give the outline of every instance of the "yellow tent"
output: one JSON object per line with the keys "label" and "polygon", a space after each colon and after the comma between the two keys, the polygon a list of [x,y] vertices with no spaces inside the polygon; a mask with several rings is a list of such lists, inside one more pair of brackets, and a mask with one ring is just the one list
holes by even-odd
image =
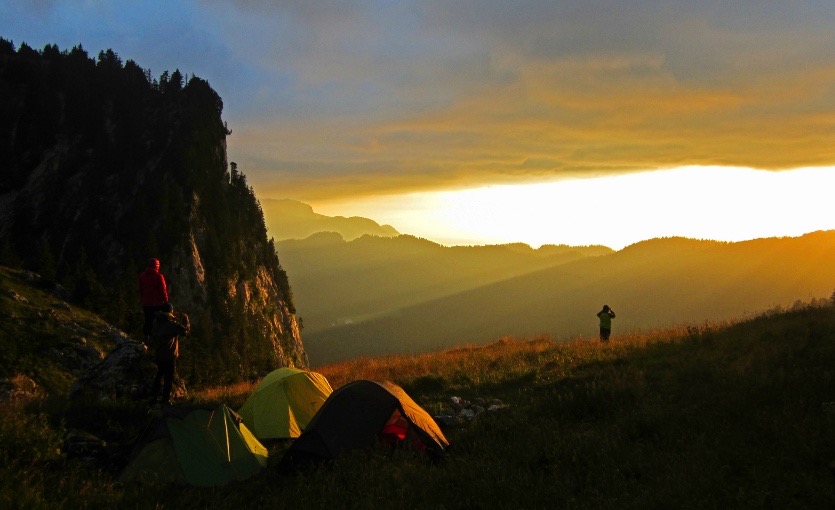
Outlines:
{"label": "yellow tent", "polygon": [[244,423],[258,439],[296,438],[300,435],[322,404],[332,392],[332,388],[324,376],[320,374],[299,369],[285,367],[276,370],[266,375],[254,392],[238,411]]}

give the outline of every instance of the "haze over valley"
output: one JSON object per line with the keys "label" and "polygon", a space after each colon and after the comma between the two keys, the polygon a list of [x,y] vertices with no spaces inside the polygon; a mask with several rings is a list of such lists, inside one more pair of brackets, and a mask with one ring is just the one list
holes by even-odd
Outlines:
{"label": "haze over valley", "polygon": [[[304,323],[303,339],[312,364],[317,365],[360,356],[428,351],[469,343],[488,343],[504,336],[547,336],[561,340],[576,337],[597,338],[597,313],[603,304],[610,304],[619,314],[613,324],[614,334],[685,324],[700,325],[708,321],[721,321],[830,297],[835,285],[835,231],[820,231],[797,237],[767,238],[733,243],[679,238],[660,238],[640,242],[617,251],[601,246],[543,246],[536,250],[524,244],[448,247],[406,234],[386,238],[368,234],[347,242],[340,232],[322,232],[303,239],[285,239],[275,243],[279,258],[289,276],[298,312]],[[268,225],[273,221],[265,208]]]}

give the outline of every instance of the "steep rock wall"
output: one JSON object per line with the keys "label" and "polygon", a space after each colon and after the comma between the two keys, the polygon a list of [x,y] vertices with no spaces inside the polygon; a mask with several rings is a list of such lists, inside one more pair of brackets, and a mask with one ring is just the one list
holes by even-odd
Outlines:
{"label": "steep rock wall", "polygon": [[221,117],[223,102],[206,81],[193,76],[186,83],[179,71],[156,80],[131,61],[123,64],[114,52],[102,52],[95,61],[79,48],[63,53],[52,45],[39,52],[25,46],[16,51],[0,39],[0,243],[0,263],[28,267],[63,284],[76,300],[132,334],[138,334],[141,319],[136,280],[148,257],[159,257],[171,288],[171,303],[192,317],[193,335],[185,342],[179,370],[188,380],[212,382],[254,377],[281,366],[308,366],[286,273],[280,266],[272,241],[267,238],[262,211],[244,175],[227,162],[226,137],[230,133]]}

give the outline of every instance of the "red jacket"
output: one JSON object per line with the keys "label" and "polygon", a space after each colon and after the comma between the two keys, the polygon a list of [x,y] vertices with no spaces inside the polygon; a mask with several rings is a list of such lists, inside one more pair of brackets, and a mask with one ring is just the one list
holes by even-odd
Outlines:
{"label": "red jacket", "polygon": [[147,267],[139,276],[139,283],[140,297],[142,306],[159,306],[169,301],[166,282],[164,275],[152,267]]}

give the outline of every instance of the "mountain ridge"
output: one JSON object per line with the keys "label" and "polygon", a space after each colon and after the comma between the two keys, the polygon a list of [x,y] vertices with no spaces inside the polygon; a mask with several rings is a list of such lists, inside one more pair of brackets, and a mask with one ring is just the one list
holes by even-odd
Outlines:
{"label": "mountain ridge", "polygon": [[300,314],[304,320],[306,335],[329,327],[335,323],[355,322],[395,308],[446,295],[576,259],[610,253],[611,249],[604,247],[545,246],[535,250],[522,244],[447,247],[428,240],[408,235],[392,237],[363,236],[348,242],[335,233],[320,233],[303,240],[288,240],[277,242],[276,247],[285,267],[293,274],[294,295]]}
{"label": "mountain ridge", "polygon": [[356,356],[419,352],[449,347],[451,343],[485,343],[504,336],[533,336],[545,334],[558,339],[595,336],[597,327],[596,313],[605,302],[619,313],[613,324],[614,334],[657,328],[689,321],[697,323],[745,315],[780,306],[791,306],[798,298],[817,299],[829,296],[835,286],[835,269],[829,261],[835,260],[835,231],[820,231],[797,237],[771,238],[734,243],[676,238],[664,238],[637,243],[609,255],[581,259],[411,306],[396,309],[368,321],[340,325],[307,334],[306,345],[313,364],[329,363]]}
{"label": "mountain ridge", "polygon": [[398,236],[399,232],[393,227],[389,225],[381,225],[371,219],[357,216],[348,217],[340,216],[328,216],[314,212],[313,208],[308,204],[290,199],[281,199],[263,198],[259,200],[264,214],[269,233],[278,241],[289,239],[303,239],[320,232],[337,232],[348,241],[366,234],[385,237]]}

